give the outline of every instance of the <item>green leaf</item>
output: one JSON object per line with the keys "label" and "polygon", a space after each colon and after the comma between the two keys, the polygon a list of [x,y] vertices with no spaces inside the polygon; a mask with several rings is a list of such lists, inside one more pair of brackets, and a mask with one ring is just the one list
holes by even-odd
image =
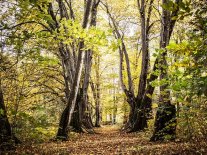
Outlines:
{"label": "green leaf", "polygon": [[0,115],[4,115],[5,114],[3,109],[0,109]]}

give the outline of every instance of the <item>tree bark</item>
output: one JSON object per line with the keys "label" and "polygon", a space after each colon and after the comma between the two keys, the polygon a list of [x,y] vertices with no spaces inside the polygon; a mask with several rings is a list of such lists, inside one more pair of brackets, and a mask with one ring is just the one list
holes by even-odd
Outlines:
{"label": "tree bark", "polygon": [[[84,46],[84,41],[80,41],[78,51],[78,55],[76,67],[75,71],[74,80],[72,81],[70,93],[67,103],[67,105],[61,116],[59,127],[57,134],[57,138],[65,140],[68,139],[68,135],[69,127],[71,124],[72,118],[77,102],[77,96],[78,94],[81,76],[83,66],[83,62],[84,56],[85,54],[83,50]],[[91,8],[92,0],[88,0],[85,4],[85,8],[82,26],[84,30],[87,26]],[[78,109],[80,110],[82,107],[80,102],[79,106],[80,105]],[[63,3],[59,2],[59,6],[63,5],[61,4]],[[60,14],[64,14],[65,12],[61,11],[63,12]],[[79,116],[80,118],[82,117],[80,116]],[[81,122],[82,121],[78,122],[81,123]],[[65,15],[61,15],[63,16]],[[80,125],[81,127],[81,124]]]}
{"label": "tree bark", "polygon": [[6,113],[6,109],[4,103],[3,93],[1,88],[1,84],[0,87],[0,125],[1,123],[0,128],[0,148],[2,149],[6,146],[4,145],[9,145],[11,143],[12,139],[12,135],[10,123],[9,124],[8,118]]}
{"label": "tree bark", "polygon": [[[154,127],[154,132],[152,138],[151,136],[151,141],[156,141],[168,139],[169,140],[174,140],[176,137],[176,110],[175,105],[171,104],[170,97],[170,93],[168,89],[167,91],[168,83],[164,83],[166,84],[160,86],[160,90],[159,103],[160,101],[156,115]],[[170,11],[163,8],[162,15],[161,34],[160,47],[163,51],[161,55],[161,59],[159,61],[159,68],[161,72],[160,76],[160,80],[162,80],[167,79],[168,75],[167,70],[167,63],[166,59],[167,53],[166,47],[169,43],[173,30],[176,20],[174,19],[170,19],[174,16],[177,15],[179,9],[179,5],[180,0],[176,0],[175,2],[177,3],[177,7],[175,11],[171,13]],[[169,3],[169,0],[162,0],[162,4],[166,4]]]}
{"label": "tree bark", "polygon": [[95,58],[95,72],[96,76],[95,83],[91,83],[91,87],[92,89],[95,102],[95,117],[96,115],[95,123],[95,127],[100,127],[100,111],[101,113],[100,108],[100,71],[99,73],[100,69],[100,55],[97,55]]}
{"label": "tree bark", "polygon": [[141,30],[141,34],[142,50],[141,48],[142,54],[142,65],[141,73],[139,78],[138,93],[136,99],[136,103],[134,115],[134,122],[130,132],[134,132],[138,131],[143,130],[146,128],[147,128],[147,116],[150,111],[145,109],[152,107],[151,106],[151,102],[145,103],[144,97],[145,99],[145,93],[147,90],[147,77],[149,70],[149,36],[150,30],[149,32],[150,26],[150,20],[152,9],[152,7],[154,0],[150,0],[148,9],[147,16],[146,15],[146,4],[145,0],[137,0],[138,9],[140,14]]}
{"label": "tree bark", "polygon": [[96,74],[98,74],[97,77],[96,92],[96,116],[95,127],[100,127],[100,81],[99,72]]}
{"label": "tree bark", "polygon": [[69,97],[68,102],[67,100],[67,105],[61,117],[61,118],[57,135],[58,140],[59,139],[64,139],[64,140],[68,138],[68,128],[70,125],[72,118],[76,103],[77,96],[79,88],[80,81],[82,69],[83,64],[83,60],[84,54],[82,50],[84,46],[84,43],[82,42],[80,42],[79,49],[78,60],[76,68],[76,74],[75,72],[74,82],[73,82]]}
{"label": "tree bark", "polygon": [[[90,77],[91,70],[92,64],[92,60],[93,52],[90,48],[87,52],[86,50],[85,62],[84,67],[85,67],[84,72],[83,88],[83,95],[81,104],[80,109],[80,113],[84,127],[88,129],[93,129],[93,125],[90,120],[91,119],[90,112],[86,112],[89,110],[90,110],[88,103],[88,89]],[[99,4],[100,1],[98,0],[93,0],[91,8],[91,12],[90,27],[95,27],[96,25],[97,12],[97,8]],[[91,131],[93,130],[89,130]]]}
{"label": "tree bark", "polygon": [[14,144],[20,143],[20,142],[15,136],[12,132],[12,129],[7,116],[6,108],[4,102],[3,92],[1,86],[1,79],[0,81],[0,150],[7,150],[12,149]]}

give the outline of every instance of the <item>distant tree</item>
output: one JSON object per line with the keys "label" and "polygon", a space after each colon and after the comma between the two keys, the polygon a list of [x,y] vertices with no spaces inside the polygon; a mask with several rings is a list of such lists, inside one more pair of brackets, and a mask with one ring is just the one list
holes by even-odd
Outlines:
{"label": "distant tree", "polygon": [[[105,7],[110,20],[109,24],[114,31],[114,36],[117,40],[121,41],[118,48],[120,57],[120,74],[119,72],[121,86],[126,96],[127,102],[129,103],[130,109],[129,119],[124,128],[124,130],[127,130],[129,132],[133,132],[142,130],[147,127],[147,123],[149,111],[151,110],[151,104],[152,100],[148,96],[152,95],[154,88],[153,91],[151,87],[147,81],[147,76],[149,72],[149,39],[150,29],[153,25],[150,20],[152,11],[153,4],[153,0],[146,2],[143,0],[138,0],[137,3],[140,16],[141,30],[141,40],[142,64],[141,73],[139,79],[138,89],[138,93],[137,95],[135,94],[134,83],[133,83],[131,70],[130,61],[125,42],[124,41],[124,36],[122,32],[120,32],[117,22],[110,11],[108,4],[104,4]],[[126,64],[126,72],[128,81],[128,85],[125,85],[124,80],[123,72],[124,68],[124,61]]]}

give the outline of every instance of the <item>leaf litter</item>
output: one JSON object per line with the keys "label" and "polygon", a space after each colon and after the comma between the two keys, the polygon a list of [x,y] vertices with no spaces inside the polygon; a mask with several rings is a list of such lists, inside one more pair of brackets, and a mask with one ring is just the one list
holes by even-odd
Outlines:
{"label": "leaf litter", "polygon": [[205,140],[201,140],[185,142],[149,142],[149,135],[147,135],[143,132],[137,133],[126,133],[120,132],[117,126],[104,126],[96,129],[95,128],[96,134],[76,134],[74,133],[68,141],[60,142],[62,141],[56,142],[48,142],[40,144],[25,144],[17,146],[15,151],[6,152],[5,154],[15,154],[20,155],[24,154],[39,155],[56,155],[79,154],[106,154],[104,155],[117,154],[123,154],[158,155],[175,155],[175,154],[179,155],[181,154],[186,155],[207,154],[207,143]]}

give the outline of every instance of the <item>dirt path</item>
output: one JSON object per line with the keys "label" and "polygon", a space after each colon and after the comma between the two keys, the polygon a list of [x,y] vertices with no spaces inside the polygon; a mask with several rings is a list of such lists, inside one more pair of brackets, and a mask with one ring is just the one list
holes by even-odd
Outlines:
{"label": "dirt path", "polygon": [[168,142],[164,143],[154,143],[150,142],[147,136],[143,133],[138,133],[140,134],[134,133],[128,134],[124,133],[120,133],[117,127],[113,126],[105,126],[99,129],[95,129],[98,134],[72,134],[70,140],[66,142],[54,142],[46,143],[38,145],[37,144],[28,146],[22,146],[17,148],[15,154],[46,154],[50,155],[61,154],[61,155],[68,154],[107,154],[105,155],[114,154],[147,154],[145,155],[154,154],[167,154],[165,155],[174,154],[188,154],[186,155],[192,154],[192,155],[196,154],[200,154],[206,152],[207,154],[206,146],[207,146],[205,142],[193,144],[189,143]]}

